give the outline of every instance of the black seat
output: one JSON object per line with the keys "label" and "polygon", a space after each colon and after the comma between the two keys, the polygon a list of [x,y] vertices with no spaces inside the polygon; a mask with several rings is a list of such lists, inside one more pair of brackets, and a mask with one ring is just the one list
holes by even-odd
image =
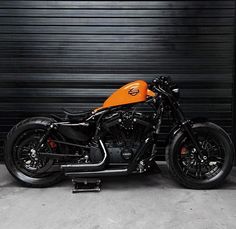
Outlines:
{"label": "black seat", "polygon": [[63,110],[66,115],[75,116],[83,116],[87,115],[91,113],[91,111],[76,112],[70,111],[66,109],[63,108]]}
{"label": "black seat", "polygon": [[91,111],[79,112],[73,112],[66,109],[63,109],[63,111],[65,114],[66,115],[66,119],[71,119],[75,120],[84,118],[88,117],[91,113]]}

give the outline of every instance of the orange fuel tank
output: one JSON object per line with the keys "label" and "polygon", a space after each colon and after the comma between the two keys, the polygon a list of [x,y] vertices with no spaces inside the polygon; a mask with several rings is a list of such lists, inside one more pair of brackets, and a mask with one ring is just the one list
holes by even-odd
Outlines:
{"label": "orange fuel tank", "polygon": [[109,107],[122,105],[134,103],[142,102],[146,101],[147,95],[152,96],[156,95],[155,94],[155,93],[149,90],[148,91],[148,86],[146,82],[142,80],[139,80],[132,82],[125,85],[119,89],[114,92],[103,104],[103,106],[95,110],[97,110]]}

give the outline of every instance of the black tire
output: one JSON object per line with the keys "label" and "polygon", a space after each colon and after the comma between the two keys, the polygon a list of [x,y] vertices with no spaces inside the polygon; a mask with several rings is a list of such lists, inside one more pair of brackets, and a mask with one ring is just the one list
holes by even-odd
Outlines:
{"label": "black tire", "polygon": [[[193,189],[209,189],[214,188],[219,186],[223,183],[225,179],[232,169],[234,157],[234,147],[232,141],[228,135],[223,129],[218,126],[214,124],[209,122],[199,123],[193,124],[193,132],[196,134],[203,135],[203,133],[206,133],[214,138],[214,141],[217,142],[220,147],[222,155],[224,155],[224,160],[222,160],[215,172],[208,173],[206,174],[211,174],[211,178],[207,177],[207,175],[198,177],[194,178],[195,177],[189,175],[182,167],[181,161],[179,158],[183,155],[179,156],[184,142],[188,138],[185,132],[179,130],[170,141],[170,142],[166,149],[166,159],[169,170],[172,175],[176,181],[185,187]],[[206,162],[207,168],[211,167]]]}
{"label": "black tire", "polygon": [[8,133],[6,142],[5,146],[4,157],[5,164],[8,170],[15,179],[23,185],[28,187],[32,187],[39,188],[51,186],[59,182],[63,179],[63,173],[59,172],[52,172],[47,174],[47,175],[40,177],[32,177],[18,169],[15,163],[14,158],[13,152],[14,152],[13,148],[17,139],[19,139],[21,135],[27,131],[33,130],[37,129],[46,130],[52,122],[55,122],[55,120],[49,118],[43,117],[37,117],[33,118],[25,119],[12,128],[10,132]]}

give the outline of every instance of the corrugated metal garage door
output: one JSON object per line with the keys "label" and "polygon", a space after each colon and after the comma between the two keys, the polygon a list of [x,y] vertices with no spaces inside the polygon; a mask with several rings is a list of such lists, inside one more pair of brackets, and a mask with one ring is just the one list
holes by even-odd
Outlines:
{"label": "corrugated metal garage door", "polygon": [[169,75],[177,81],[182,89],[182,100],[184,109],[189,117],[198,116],[207,116],[222,126],[230,133],[232,132],[232,104],[234,21],[234,1],[9,1],[0,1],[0,124],[1,146],[8,130],[21,119],[31,116],[46,115],[53,112],[60,113],[60,107],[86,109],[99,106],[107,95],[122,84],[135,79],[151,80],[157,74]]}

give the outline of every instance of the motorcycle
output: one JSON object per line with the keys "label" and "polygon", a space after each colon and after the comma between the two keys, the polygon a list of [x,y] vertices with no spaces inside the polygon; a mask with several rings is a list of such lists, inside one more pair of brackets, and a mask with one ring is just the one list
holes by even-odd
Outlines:
{"label": "motorcycle", "polygon": [[[65,114],[64,118],[53,115],[49,117],[36,117],[25,119],[12,128],[7,137],[4,155],[6,167],[9,171],[21,184],[31,187],[45,187],[53,185],[62,180],[66,176],[81,178],[128,175],[133,173],[140,174],[147,172],[155,165],[155,161],[158,155],[157,143],[164,114],[170,113],[173,118],[173,127],[168,136],[166,148],[166,161],[170,172],[175,180],[185,187],[195,189],[208,189],[220,186],[232,169],[234,156],[234,146],[228,134],[219,126],[204,119],[187,120],[185,117],[179,103],[179,87],[168,77],[161,76],[155,79],[149,84],[141,79],[127,84],[116,91],[104,102],[102,106],[93,110],[80,113],[73,113],[64,109]],[[149,112],[136,111],[140,105],[151,107]]]}

